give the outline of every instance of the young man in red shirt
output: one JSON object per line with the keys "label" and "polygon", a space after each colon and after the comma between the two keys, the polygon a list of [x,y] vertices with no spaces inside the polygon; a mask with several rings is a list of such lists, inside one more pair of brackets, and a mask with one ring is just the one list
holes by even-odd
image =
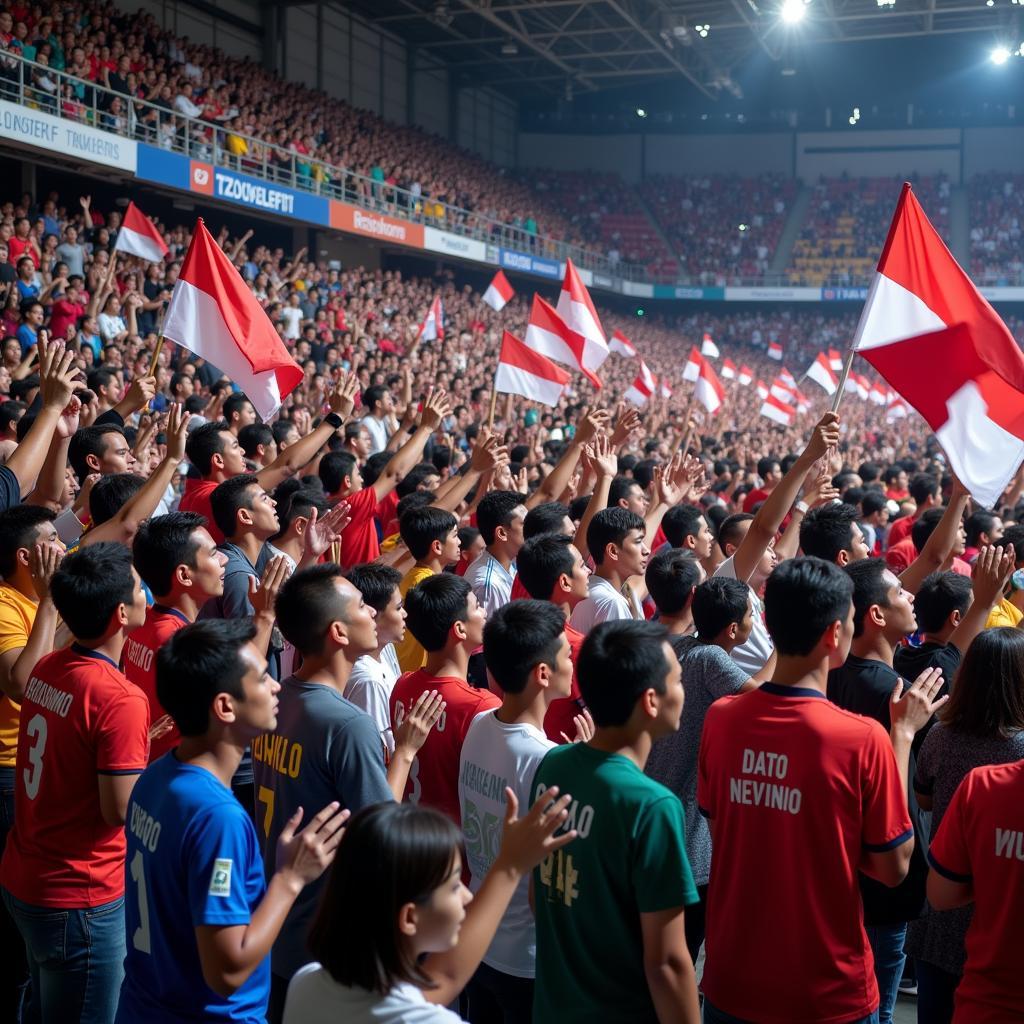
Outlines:
{"label": "young man in red shirt", "polygon": [[445,713],[428,737],[411,769],[405,797],[412,802],[432,807],[446,814],[457,824],[461,822],[458,789],[459,764],[463,740],[476,714],[499,707],[502,702],[490,691],[474,689],[465,681],[470,655],[482,646],[485,616],[466,580],[453,574],[443,573],[429,577],[410,590],[406,598],[407,626],[427,651],[426,666],[399,678],[390,697],[392,727],[397,732],[419,697],[426,691],[436,691],[446,703]]}
{"label": "young man in red shirt", "polygon": [[890,736],[878,722],[839,709],[825,698],[828,671],[845,661],[853,634],[853,584],[840,568],[813,557],[783,562],[768,579],[765,597],[767,624],[778,658],[771,681],[749,692],[719,700],[707,712],[698,759],[698,805],[709,820],[714,851],[708,890],[704,1020],[713,1024],[736,1018],[770,1024],[868,1023],[879,1007],[879,993],[863,919],[857,875],[858,869],[893,887],[907,875],[914,835],[905,798],[912,738],[942,701],[933,701],[942,677],[927,671],[901,698],[902,683],[892,691]]}
{"label": "young man in red shirt", "polygon": [[145,597],[127,547],[103,542],[66,557],[49,586],[55,607],[75,638],[74,644],[44,657],[34,668],[22,699],[16,775],[15,822],[1,863],[4,901],[25,942],[31,980],[25,1010],[26,1020],[110,1022],[115,1014],[125,955],[124,891],[125,881],[125,819],[132,788],[148,761],[149,706],[144,694],[117,669],[126,637],[144,621]]}
{"label": "young man in red shirt", "polygon": [[[166,715],[156,695],[156,652],[182,627],[195,621],[201,608],[209,599],[223,594],[226,557],[217,547],[202,516],[188,512],[175,512],[150,519],[141,525],[133,543],[133,559],[135,568],[154,596],[154,604],[147,609],[145,623],[128,636],[123,655],[123,670],[127,678],[145,692],[149,702],[151,722],[155,723]],[[174,726],[151,742],[149,761],[154,760],[177,745],[181,736]]]}

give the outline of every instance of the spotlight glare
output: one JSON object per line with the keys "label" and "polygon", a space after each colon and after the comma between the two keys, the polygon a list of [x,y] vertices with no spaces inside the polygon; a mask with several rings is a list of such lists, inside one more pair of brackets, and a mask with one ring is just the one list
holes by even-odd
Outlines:
{"label": "spotlight glare", "polygon": [[645,109],[641,107],[637,107],[635,113],[640,118],[644,118],[648,115]]}
{"label": "spotlight glare", "polygon": [[993,64],[1000,66],[1004,64],[1008,61],[1011,54],[1007,47],[1001,45],[994,48],[990,54],[990,59]]}
{"label": "spotlight glare", "polygon": [[806,5],[805,0],[784,0],[780,12],[781,17],[784,22],[788,24],[796,24],[804,18],[806,11]]}

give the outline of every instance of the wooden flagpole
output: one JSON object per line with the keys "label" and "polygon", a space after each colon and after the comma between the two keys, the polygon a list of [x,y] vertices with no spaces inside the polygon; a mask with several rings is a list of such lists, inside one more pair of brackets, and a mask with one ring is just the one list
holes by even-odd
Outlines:
{"label": "wooden flagpole", "polygon": [[851,347],[847,354],[830,411],[837,414],[844,393],[846,384],[851,370],[853,361],[857,351]]}

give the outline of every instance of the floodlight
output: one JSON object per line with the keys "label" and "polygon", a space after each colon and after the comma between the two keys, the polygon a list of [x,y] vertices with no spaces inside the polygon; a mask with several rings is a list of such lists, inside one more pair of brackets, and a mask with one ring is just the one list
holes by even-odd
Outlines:
{"label": "floodlight", "polygon": [[795,24],[801,21],[805,15],[806,11],[806,5],[805,0],[784,0],[780,11],[780,15],[783,21],[789,24]]}
{"label": "floodlight", "polygon": [[993,64],[1000,66],[1004,64],[1008,61],[1011,54],[1007,47],[1001,45],[994,48],[990,54],[990,59]]}

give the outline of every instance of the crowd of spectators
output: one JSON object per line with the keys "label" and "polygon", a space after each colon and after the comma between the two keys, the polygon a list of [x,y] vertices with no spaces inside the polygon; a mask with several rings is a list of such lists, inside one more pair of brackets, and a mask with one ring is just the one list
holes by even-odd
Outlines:
{"label": "crowd of spectators", "polygon": [[1024,255],[1022,251],[1022,219],[1024,215],[1024,175],[994,172],[976,175],[969,181],[970,239],[970,271],[975,281],[980,284],[997,286],[1020,285],[1024,279]]}

